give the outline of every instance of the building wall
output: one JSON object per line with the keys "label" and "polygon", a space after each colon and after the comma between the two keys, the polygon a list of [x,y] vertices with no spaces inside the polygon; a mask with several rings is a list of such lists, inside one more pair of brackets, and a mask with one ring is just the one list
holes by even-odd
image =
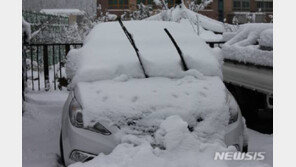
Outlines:
{"label": "building wall", "polygon": [[[242,12],[237,12],[233,10],[233,0],[224,0],[224,16],[226,19],[228,23],[232,23],[232,20],[235,15],[239,18],[239,22],[242,23],[248,22],[247,21],[246,14],[248,13],[255,14],[256,16],[255,22],[270,22],[271,19],[268,17],[274,13],[272,12],[264,12],[258,13],[257,4],[258,3],[254,0],[250,0],[250,8],[248,11]],[[240,13],[242,14],[239,14]]]}
{"label": "building wall", "polygon": [[218,0],[213,0],[213,2],[205,9],[198,12],[199,13],[204,15],[213,19],[218,20],[219,15],[218,14]]}

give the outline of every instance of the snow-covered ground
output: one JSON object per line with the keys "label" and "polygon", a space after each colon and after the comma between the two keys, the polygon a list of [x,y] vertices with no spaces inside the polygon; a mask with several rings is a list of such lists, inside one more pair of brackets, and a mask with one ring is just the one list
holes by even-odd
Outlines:
{"label": "snow-covered ground", "polygon": [[57,91],[47,93],[43,92],[35,93],[34,92],[26,94],[27,100],[24,106],[25,112],[23,115],[22,122],[23,127],[22,132],[22,143],[23,167],[56,167],[59,156],[59,138],[61,123],[61,118],[62,108],[68,94],[69,93]]}
{"label": "snow-covered ground", "polygon": [[[64,91],[55,91],[53,92],[31,92],[27,93],[27,101],[24,106],[25,112],[23,115],[23,164],[24,167],[54,167],[58,166],[59,152],[59,140],[61,121],[61,116],[63,104],[67,98],[68,92]],[[238,161],[234,162],[228,162],[228,166],[267,166],[262,164],[266,163],[271,166],[273,165],[272,161],[273,151],[272,147],[273,141],[273,135],[265,135],[249,129],[249,151],[253,152],[257,151],[266,152],[266,157],[263,163],[253,162],[255,161],[241,162]],[[202,162],[210,158],[208,157],[197,158],[195,159],[200,159],[200,166],[206,166],[207,162]],[[182,124],[182,121],[177,118],[172,118],[166,122],[168,123],[173,120]],[[138,151],[142,151],[132,147],[131,150]],[[121,149],[125,149],[122,147],[117,149],[117,153]],[[104,155],[105,159],[103,159],[108,161],[107,156]],[[166,130],[166,124],[162,125]],[[141,162],[141,159],[135,160]],[[77,164],[76,166],[81,166],[81,164]],[[145,152],[141,153],[145,155]],[[99,167],[99,164],[95,165]],[[127,147],[127,145],[122,145]],[[203,154],[204,156],[208,154]]]}

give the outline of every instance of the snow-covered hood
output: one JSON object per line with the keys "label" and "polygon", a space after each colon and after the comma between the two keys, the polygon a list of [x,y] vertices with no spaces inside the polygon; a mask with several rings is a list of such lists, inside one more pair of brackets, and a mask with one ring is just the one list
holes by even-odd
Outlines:
{"label": "snow-covered hood", "polygon": [[[218,76],[222,77],[221,67],[217,59],[212,51],[206,43],[196,35],[192,28],[186,24],[182,24],[173,22],[147,21],[128,21],[124,23],[128,30],[132,35],[139,50],[146,73],[150,76],[157,77],[182,77],[183,72],[180,57],[176,49],[164,30],[165,27],[171,32],[182,51],[186,62],[189,69],[195,69],[204,75],[211,76]],[[123,31],[118,22],[109,22],[96,25],[85,40],[82,49],[72,49],[67,56],[67,63],[66,67],[67,77],[72,79],[72,86],[79,82],[85,82],[112,79],[124,74],[134,78],[144,78],[143,72],[135,51]]]}
{"label": "snow-covered hood", "polygon": [[158,78],[138,79],[128,79],[127,76],[122,76],[113,80],[107,80],[95,82],[79,82],[75,90],[75,95],[82,105],[84,122],[85,126],[91,126],[97,122],[102,122],[108,127],[114,125],[128,129],[128,133],[137,134],[142,134],[146,132],[155,132],[163,120],[172,115],[178,115],[192,127],[202,136],[208,134],[213,134],[217,132],[223,132],[228,122],[229,116],[228,107],[226,104],[226,93],[224,84],[219,77],[204,77],[200,79],[192,76],[187,76],[181,79]]}

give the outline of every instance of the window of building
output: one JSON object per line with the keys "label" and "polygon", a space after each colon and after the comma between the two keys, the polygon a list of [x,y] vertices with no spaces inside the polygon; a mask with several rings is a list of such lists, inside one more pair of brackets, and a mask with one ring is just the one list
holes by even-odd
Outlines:
{"label": "window of building", "polygon": [[141,3],[145,5],[152,5],[153,4],[153,0],[137,0],[137,4],[140,4]]}
{"label": "window of building", "polygon": [[168,8],[174,7],[175,5],[176,0],[167,0],[168,6]]}
{"label": "window of building", "polygon": [[249,11],[250,9],[250,0],[233,0],[233,10],[236,11]]}
{"label": "window of building", "polygon": [[272,12],[273,10],[273,2],[271,1],[257,1],[256,4],[258,11],[267,12]]}
{"label": "window of building", "polygon": [[130,0],[108,0],[108,5],[109,9],[126,9],[129,7],[129,3],[128,1]]}

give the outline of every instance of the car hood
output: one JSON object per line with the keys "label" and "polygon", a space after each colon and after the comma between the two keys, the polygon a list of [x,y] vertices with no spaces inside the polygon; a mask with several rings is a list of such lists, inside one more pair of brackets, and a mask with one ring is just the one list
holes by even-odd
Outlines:
{"label": "car hood", "polygon": [[186,76],[180,79],[158,78],[158,77],[143,79],[129,79],[124,75],[112,80],[108,80],[93,82],[81,82],[77,84],[75,91],[75,96],[81,104],[83,109],[83,117],[85,126],[91,126],[97,122],[103,122],[105,126],[115,125],[119,127],[133,127],[129,130],[133,133],[150,132],[154,132],[162,121],[168,117],[174,115],[178,115],[187,122],[189,126],[194,127],[202,133],[212,133],[223,130],[227,124],[229,117],[228,107],[225,100],[226,95],[225,86],[219,77],[202,77]]}

